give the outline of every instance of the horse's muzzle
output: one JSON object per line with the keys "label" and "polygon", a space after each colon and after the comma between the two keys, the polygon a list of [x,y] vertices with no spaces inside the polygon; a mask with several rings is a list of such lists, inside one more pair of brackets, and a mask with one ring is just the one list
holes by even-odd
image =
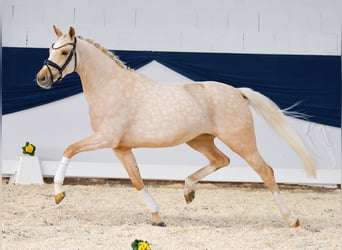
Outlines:
{"label": "horse's muzzle", "polygon": [[36,81],[38,85],[42,88],[46,89],[50,89],[51,88],[53,83],[52,83],[50,78],[49,73],[46,69],[46,67],[44,67],[37,73],[36,77]]}

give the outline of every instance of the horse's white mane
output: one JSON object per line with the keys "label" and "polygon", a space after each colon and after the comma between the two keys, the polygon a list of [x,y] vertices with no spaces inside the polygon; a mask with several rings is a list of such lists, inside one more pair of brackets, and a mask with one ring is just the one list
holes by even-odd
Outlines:
{"label": "horse's white mane", "polygon": [[112,59],[116,64],[125,69],[127,69],[131,71],[133,71],[134,70],[130,68],[115,55],[107,49],[103,47],[98,43],[95,42],[91,39],[85,38],[79,35],[79,36],[76,37],[78,38],[88,42],[89,43],[93,45],[100,50],[106,55]]}

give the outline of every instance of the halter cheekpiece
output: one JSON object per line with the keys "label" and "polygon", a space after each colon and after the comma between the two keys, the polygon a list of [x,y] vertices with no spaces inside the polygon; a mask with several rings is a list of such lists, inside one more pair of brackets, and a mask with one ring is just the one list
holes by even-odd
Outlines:
{"label": "halter cheekpiece", "polygon": [[76,45],[77,41],[75,36],[73,43],[67,43],[62,45],[58,47],[54,47],[55,43],[53,43],[51,47],[53,50],[57,50],[66,46],[71,45],[73,46],[71,52],[65,62],[61,67],[59,65],[52,61],[47,59],[47,60],[44,61],[44,65],[46,65],[49,71],[51,82],[54,83],[53,78],[52,72],[50,66],[58,70],[59,74],[59,78],[54,82],[58,82],[62,80],[62,75],[64,70],[68,65],[72,59],[72,58],[75,54],[75,59],[74,70],[75,72],[77,65],[77,64]]}

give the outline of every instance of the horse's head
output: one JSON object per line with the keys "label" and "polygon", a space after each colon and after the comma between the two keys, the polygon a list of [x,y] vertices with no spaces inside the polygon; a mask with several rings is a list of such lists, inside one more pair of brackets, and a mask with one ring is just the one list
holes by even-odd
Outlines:
{"label": "horse's head", "polygon": [[56,26],[53,26],[54,31],[57,36],[57,42],[53,43],[49,51],[49,58],[44,61],[44,65],[38,73],[36,77],[37,84],[41,87],[49,90],[52,86],[52,84],[60,81],[68,74],[74,72],[77,66],[76,42],[75,29],[71,26],[67,34],[63,34]]}

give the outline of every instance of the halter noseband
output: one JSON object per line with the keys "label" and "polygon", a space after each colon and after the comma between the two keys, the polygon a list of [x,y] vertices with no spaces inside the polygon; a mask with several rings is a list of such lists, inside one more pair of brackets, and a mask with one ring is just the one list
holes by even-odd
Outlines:
{"label": "halter noseband", "polygon": [[52,61],[47,59],[47,60],[44,61],[44,65],[46,65],[48,69],[50,75],[51,83],[54,83],[53,78],[52,72],[50,66],[58,70],[59,74],[59,78],[54,82],[58,82],[62,79],[62,75],[64,70],[68,65],[72,59],[72,58],[75,54],[75,60],[74,71],[76,70],[77,64],[76,45],[76,41],[77,43],[76,36],[73,43],[67,43],[58,47],[54,47],[55,44],[53,43],[51,47],[54,50],[56,50],[66,46],[71,45],[73,46],[72,50],[65,62],[61,67],[59,65]]}

